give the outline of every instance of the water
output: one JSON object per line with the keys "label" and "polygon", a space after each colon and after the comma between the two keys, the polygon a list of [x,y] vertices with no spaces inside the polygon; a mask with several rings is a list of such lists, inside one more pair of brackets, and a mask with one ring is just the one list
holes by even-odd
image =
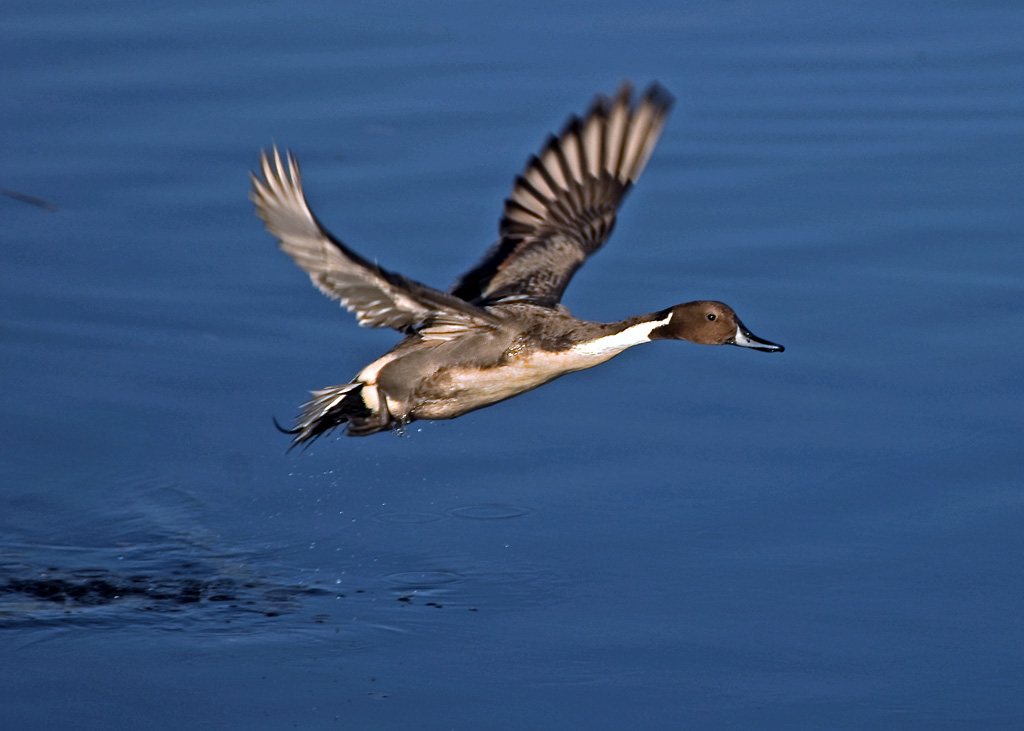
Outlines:
{"label": "water", "polygon": [[[526,7],[304,4],[12,4],[0,22],[2,187],[23,197],[0,196],[0,376],[3,385],[0,514],[0,723],[4,728],[682,728],[1018,728],[1024,720],[1021,446],[1024,132],[1024,14],[1012,3],[869,3],[847,8],[718,0],[693,4],[544,3]],[[572,113],[625,78],[662,81],[679,99],[646,175],[625,204],[614,239],[574,280],[565,301],[578,316],[605,321],[705,296],[730,302],[756,334],[788,347],[783,356],[670,343],[635,349],[606,365],[450,423],[413,424],[405,438],[323,439],[304,453],[288,452],[270,417],[290,418],[309,389],[342,382],[396,341],[393,333],[366,330],[317,293],[261,228],[244,196],[259,149],[275,141],[300,155],[310,200],[327,225],[363,254],[425,282],[445,287],[493,241],[500,202],[529,154]]]}

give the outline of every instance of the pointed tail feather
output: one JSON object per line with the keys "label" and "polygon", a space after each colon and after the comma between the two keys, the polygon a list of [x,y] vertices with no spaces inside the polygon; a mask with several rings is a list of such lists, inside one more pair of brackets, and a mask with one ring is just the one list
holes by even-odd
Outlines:
{"label": "pointed tail feather", "polygon": [[290,449],[301,444],[307,445],[324,434],[354,419],[363,420],[370,416],[370,411],[365,404],[361,396],[362,383],[356,382],[312,391],[312,398],[305,403],[293,429],[284,429],[277,425],[280,430],[294,436]]}

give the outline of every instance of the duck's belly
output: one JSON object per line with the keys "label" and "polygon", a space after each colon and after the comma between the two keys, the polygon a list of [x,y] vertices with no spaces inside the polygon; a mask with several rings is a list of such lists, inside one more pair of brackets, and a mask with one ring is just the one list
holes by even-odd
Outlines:
{"label": "duck's belly", "polygon": [[562,354],[537,354],[492,367],[446,366],[421,379],[409,396],[408,402],[399,407],[403,412],[416,419],[450,419],[504,400],[538,387],[564,374],[597,364],[588,359],[584,361],[566,352]]}
{"label": "duck's belly", "polygon": [[440,374],[412,411],[415,418],[428,419],[448,419],[507,399],[538,387],[556,378],[565,372],[543,372],[538,369],[521,365],[517,367],[505,366],[485,369],[465,368],[451,368]]}

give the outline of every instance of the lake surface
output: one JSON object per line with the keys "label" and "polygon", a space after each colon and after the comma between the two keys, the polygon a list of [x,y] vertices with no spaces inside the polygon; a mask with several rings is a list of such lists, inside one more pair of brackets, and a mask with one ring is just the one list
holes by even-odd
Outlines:
{"label": "lake surface", "polygon": [[[1024,11],[1017,2],[823,4],[710,0],[697,2],[479,4],[203,3],[8,3],[1,21],[0,376],[0,727],[13,729],[346,728],[485,729],[567,728],[1006,729],[1024,726],[1024,424]],[[396,341],[394,332],[366,330],[314,289],[252,215],[246,175],[272,141],[299,155],[311,204],[328,226],[363,255],[420,280],[444,288],[493,241],[502,198],[546,135],[625,78],[662,81],[678,101],[645,176],[626,202],[613,241],[577,275],[564,300],[577,316],[608,321],[703,297],[728,301],[757,335],[787,346],[784,355],[661,342],[454,422],[414,424],[405,436],[333,437],[292,453],[270,418],[290,419],[309,390],[343,382]]]}

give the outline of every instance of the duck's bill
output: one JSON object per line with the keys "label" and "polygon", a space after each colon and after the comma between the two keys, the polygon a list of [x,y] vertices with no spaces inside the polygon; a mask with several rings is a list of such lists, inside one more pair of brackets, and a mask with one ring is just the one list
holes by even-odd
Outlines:
{"label": "duck's bill", "polygon": [[738,327],[736,334],[729,344],[755,349],[764,352],[784,352],[784,346],[777,344],[762,339],[755,336],[743,327]]}

